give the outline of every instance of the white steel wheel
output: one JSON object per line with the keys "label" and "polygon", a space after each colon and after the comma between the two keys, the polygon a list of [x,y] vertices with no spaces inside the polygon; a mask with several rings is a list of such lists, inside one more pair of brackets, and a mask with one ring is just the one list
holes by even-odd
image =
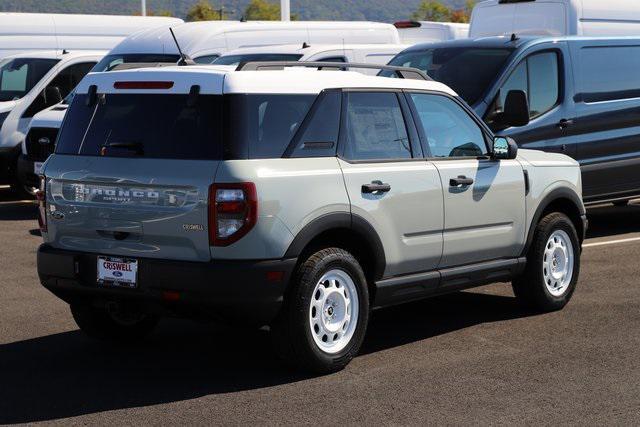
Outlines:
{"label": "white steel wheel", "polygon": [[352,278],[344,271],[340,269],[333,269],[323,274],[314,288],[309,309],[309,325],[313,339],[319,349],[328,354],[336,354],[345,348],[351,340],[356,330],[358,321],[359,302],[357,288]]}
{"label": "white steel wheel", "polygon": [[555,297],[562,296],[566,291],[571,283],[573,277],[574,263],[574,254],[573,245],[569,236],[564,230],[555,230],[549,238],[544,249],[542,271],[546,287],[549,293]]}

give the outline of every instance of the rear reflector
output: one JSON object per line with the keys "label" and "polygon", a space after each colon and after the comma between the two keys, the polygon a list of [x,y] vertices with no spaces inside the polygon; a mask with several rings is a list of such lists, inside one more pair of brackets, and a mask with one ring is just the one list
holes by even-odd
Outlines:
{"label": "rear reflector", "polygon": [[421,27],[421,23],[416,21],[400,21],[393,24],[398,29],[414,28],[418,28]]}
{"label": "rear reflector", "polygon": [[120,81],[114,83],[114,88],[117,89],[169,89],[174,86],[174,82],[170,81]]}

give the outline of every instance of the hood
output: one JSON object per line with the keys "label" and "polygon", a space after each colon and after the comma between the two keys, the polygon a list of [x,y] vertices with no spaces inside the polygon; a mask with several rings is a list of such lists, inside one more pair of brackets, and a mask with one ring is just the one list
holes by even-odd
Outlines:
{"label": "hood", "polygon": [[15,101],[6,101],[4,102],[0,102],[0,114],[7,112],[9,112],[15,107],[17,102]]}
{"label": "hood", "polygon": [[536,167],[562,167],[573,166],[578,167],[579,165],[577,161],[570,157],[563,154],[546,152],[537,150],[523,149],[518,149],[518,154],[517,156],[518,160],[522,160]]}
{"label": "hood", "polygon": [[30,124],[31,128],[35,127],[54,128],[60,128],[62,122],[66,113],[68,106],[65,104],[58,104],[36,114],[33,118]]}

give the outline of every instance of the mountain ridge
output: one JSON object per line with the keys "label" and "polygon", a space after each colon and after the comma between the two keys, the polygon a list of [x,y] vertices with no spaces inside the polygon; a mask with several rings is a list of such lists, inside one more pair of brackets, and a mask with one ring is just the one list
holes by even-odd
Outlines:
{"label": "mountain ridge", "polygon": [[[392,22],[409,18],[418,7],[421,0],[291,0],[291,12],[303,20],[363,20],[387,22]],[[64,13],[130,15],[140,13],[140,0],[0,0],[0,12]],[[197,3],[197,0],[147,0],[147,8],[149,12],[169,11],[175,16],[184,19],[190,7]],[[210,2],[217,8],[222,4],[231,19],[239,19],[250,0],[234,0],[218,1],[214,0]],[[463,6],[465,0],[442,0],[448,6],[456,8]]]}

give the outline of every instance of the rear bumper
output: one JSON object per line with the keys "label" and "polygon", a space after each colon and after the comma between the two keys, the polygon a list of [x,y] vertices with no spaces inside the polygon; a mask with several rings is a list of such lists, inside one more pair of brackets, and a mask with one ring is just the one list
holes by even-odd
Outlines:
{"label": "rear bumper", "polygon": [[[68,303],[84,302],[99,306],[114,303],[132,305],[144,312],[195,318],[209,318],[239,322],[256,325],[268,324],[276,317],[282,305],[283,297],[296,263],[296,259],[257,261],[228,261],[192,262],[138,258],[138,287],[134,289],[108,288],[97,285],[97,254],[59,250],[44,244],[39,247],[37,263],[39,277],[43,286]],[[278,274],[267,275],[268,272],[280,272],[282,277]]]}

